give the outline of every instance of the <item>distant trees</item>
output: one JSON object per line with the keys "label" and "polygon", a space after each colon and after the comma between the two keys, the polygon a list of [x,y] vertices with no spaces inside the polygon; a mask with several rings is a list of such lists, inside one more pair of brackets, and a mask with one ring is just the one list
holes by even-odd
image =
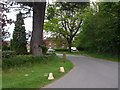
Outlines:
{"label": "distant trees", "polygon": [[71,48],[73,41],[74,37],[80,32],[80,28],[82,24],[83,20],[83,13],[84,9],[87,5],[89,3],[83,2],[76,3],[74,2],[58,2],[60,3],[56,3],[52,5],[50,5],[49,4],[48,9],[47,12],[48,10],[47,16],[48,14],[47,18],[48,20],[45,24],[45,30],[46,30],[57,33],[61,34],[66,40],[68,44],[69,50],[69,52],[71,52]]}
{"label": "distant trees", "polygon": [[13,32],[13,36],[12,45],[13,50],[18,54],[26,54],[27,52],[26,44],[27,44],[26,38],[26,34],[25,30],[26,32],[25,28],[24,24],[25,26],[24,22],[21,11],[20,13],[17,14],[17,19],[15,23],[15,28]]}
{"label": "distant trees", "polygon": [[120,39],[120,30],[119,25],[120,27],[120,21],[119,17],[120,18],[118,13],[120,12],[120,2],[118,3],[113,2],[109,3],[105,2],[102,2],[97,4],[99,7],[99,11],[94,14],[93,13],[92,11],[88,11],[90,12],[86,14],[86,16],[85,20],[83,24],[81,33],[79,35],[78,39],[76,43],[78,43],[77,46],[79,50],[85,50],[93,52],[105,53],[114,54],[114,55],[119,53]]}

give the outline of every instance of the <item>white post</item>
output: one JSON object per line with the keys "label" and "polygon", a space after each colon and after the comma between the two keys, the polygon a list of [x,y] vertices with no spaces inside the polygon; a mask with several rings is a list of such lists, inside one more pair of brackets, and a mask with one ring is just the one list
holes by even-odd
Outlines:
{"label": "white post", "polygon": [[48,78],[48,80],[53,80],[54,78],[53,73],[49,73]]}

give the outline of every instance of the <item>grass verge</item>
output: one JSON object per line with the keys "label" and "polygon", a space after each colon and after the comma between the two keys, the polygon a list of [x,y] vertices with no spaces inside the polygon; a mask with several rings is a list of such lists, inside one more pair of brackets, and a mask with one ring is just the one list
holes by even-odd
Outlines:
{"label": "grass verge", "polygon": [[[8,69],[4,69],[2,75],[2,81],[3,79],[2,84],[3,90],[10,90],[5,88],[34,88],[31,90],[37,90],[35,89],[40,88],[50,83],[59,78],[72,69],[73,65],[68,59],[65,64],[64,62],[63,62],[61,58],[60,58],[55,55],[53,56],[48,56],[47,61],[46,63],[35,63],[27,65],[25,65],[21,67],[16,67]],[[55,79],[51,81],[49,80],[47,80],[48,74],[48,73],[52,72],[54,75]],[[65,68],[66,73],[65,71],[65,73],[61,73],[59,72],[59,68],[60,66],[64,66]],[[39,59],[38,57],[37,59]]]}
{"label": "grass verge", "polygon": [[[85,51],[82,51],[78,52],[70,52],[72,53],[68,52],[64,52],[67,54],[76,55],[82,55],[89,56],[97,58],[99,58],[111,61],[116,62],[120,62],[120,58],[117,57],[119,56],[114,56],[109,54],[95,53],[93,53]],[[55,52],[58,53],[64,53],[62,52]]]}

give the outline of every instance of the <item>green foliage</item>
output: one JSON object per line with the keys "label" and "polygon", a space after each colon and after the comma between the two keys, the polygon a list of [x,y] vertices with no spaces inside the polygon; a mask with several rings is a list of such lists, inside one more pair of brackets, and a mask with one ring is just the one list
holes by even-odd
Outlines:
{"label": "green foliage", "polygon": [[98,12],[93,15],[90,11],[86,16],[84,23],[82,27],[82,30],[78,38],[77,44],[78,43],[77,47],[79,48],[78,50],[82,48],[85,50],[93,52],[106,53],[114,54],[118,54],[118,47],[120,44],[118,46],[118,43],[120,39],[119,34],[118,36],[118,31],[120,31],[118,27],[118,14],[116,9],[115,11],[115,8],[118,9],[118,3],[113,3],[114,2],[110,3],[101,3],[99,4],[100,8],[99,12]]}
{"label": "green foliage", "polygon": [[57,48],[53,50],[57,51],[68,51],[68,49],[64,48]]}
{"label": "green foliage", "polygon": [[27,45],[26,36],[25,27],[23,26],[24,24],[24,22],[21,11],[18,15],[17,13],[17,21],[15,23],[15,28],[13,32],[13,36],[12,45],[12,49],[18,54],[26,54],[27,52],[26,43]]}
{"label": "green foliage", "polygon": [[43,54],[46,54],[48,49],[45,45],[42,45],[40,46],[42,49]]}
{"label": "green foliage", "polygon": [[5,50],[10,50],[10,47],[5,45],[3,46],[2,47],[3,52]]}
{"label": "green foliage", "polygon": [[65,10],[75,12],[76,10],[81,9],[81,10],[85,8],[85,7],[89,5],[89,2],[58,2],[57,5],[58,6],[62,7],[61,8],[61,10]]}
{"label": "green foliage", "polygon": [[25,55],[20,55],[13,57],[10,55],[8,56],[11,56],[11,59],[10,57],[8,58],[3,58],[2,64],[2,68],[5,69],[17,67],[22,67],[26,65],[29,65],[37,63],[42,63],[46,64],[48,62],[49,58],[53,57],[54,56],[56,55],[44,56],[41,57],[39,56]]}
{"label": "green foliage", "polygon": [[80,44],[77,46],[77,50],[79,51],[83,51],[87,48],[82,47]]}
{"label": "green foliage", "polygon": [[7,41],[3,41],[2,44],[2,48],[3,52],[5,50],[10,50],[10,47]]}
{"label": "green foliage", "polygon": [[48,15],[47,14],[47,19],[50,20],[52,18],[54,18],[55,12],[55,7],[54,6],[49,4],[49,6],[48,4],[49,9],[47,9]]}
{"label": "green foliage", "polygon": [[2,51],[2,56],[3,60],[5,58],[10,58],[15,56],[17,54],[13,51],[7,50],[6,51]]}
{"label": "green foliage", "polygon": [[[71,47],[73,43],[73,40],[80,31],[81,25],[84,18],[84,13],[86,6],[87,8],[88,3],[86,2],[81,2],[77,3],[73,2],[59,2],[54,4],[53,4],[49,6],[48,7],[47,12],[48,10],[48,17],[50,17],[46,23],[45,21],[45,30],[49,32],[55,33],[59,33],[63,37],[66,39],[69,49],[70,53],[71,51]],[[52,17],[53,13],[54,11],[54,17]]]}

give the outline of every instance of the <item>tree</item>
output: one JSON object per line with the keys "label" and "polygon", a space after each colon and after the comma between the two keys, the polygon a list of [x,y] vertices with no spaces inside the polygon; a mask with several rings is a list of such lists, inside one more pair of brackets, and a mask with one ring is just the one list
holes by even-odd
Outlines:
{"label": "tree", "polygon": [[43,33],[44,19],[45,14],[46,2],[45,0],[41,0],[40,2],[17,2],[23,4],[25,6],[29,6],[33,8],[33,28],[31,40],[30,42],[31,52],[34,56],[39,56],[43,55],[42,52],[42,48],[41,47],[43,43]]}
{"label": "tree", "polygon": [[116,55],[119,51],[118,46],[120,45],[119,41],[120,43],[119,31],[120,31],[118,27],[119,27],[119,13],[118,15],[119,8],[118,8],[120,4],[120,3],[110,2],[112,3],[102,2],[100,3],[98,3],[99,9],[99,11],[94,14],[93,13],[89,11],[89,12],[86,16],[85,20],[82,27],[82,31],[79,35],[78,40],[78,47],[86,50],[89,51],[93,52],[94,51],[100,53],[108,53],[114,55]]}
{"label": "tree", "polygon": [[67,41],[69,49],[69,52],[71,52],[71,48],[74,37],[80,32],[80,28],[82,24],[83,20],[83,16],[82,11],[83,13],[84,9],[87,5],[88,4],[84,2],[84,3],[67,2],[60,2],[62,3],[57,3],[54,5],[50,5],[48,9],[48,22],[45,23],[45,29],[50,31],[60,33]]}
{"label": "tree", "polygon": [[9,10],[6,3],[5,3],[1,1],[0,4],[0,14],[1,12],[0,17],[0,30],[1,28],[0,33],[0,39],[1,37],[0,42],[1,47],[2,45],[2,50],[5,50],[10,49],[8,46],[7,42],[4,40],[10,37],[10,34],[8,30],[4,28],[8,25],[6,24],[10,24],[10,25],[15,22],[11,19],[8,19],[6,14],[3,12],[7,12]]}
{"label": "tree", "polygon": [[[28,17],[31,15],[29,14],[32,9],[33,11],[33,28],[31,42],[31,46],[30,44],[31,48],[31,53],[35,56],[41,56],[42,54],[42,48],[39,46],[41,46],[43,42],[43,37],[42,39],[43,35],[43,30],[44,18],[45,14],[46,0],[40,0],[37,2],[30,2],[27,0],[26,1],[24,0],[24,2],[18,2],[17,0],[14,0],[10,1],[6,2],[8,1],[5,2],[10,4],[8,5],[11,6],[15,4],[19,4],[21,6],[19,7],[13,7],[14,8],[18,8],[15,10],[21,10],[19,11],[23,10],[25,11],[24,16],[24,18]],[[12,7],[8,7],[11,8],[12,8]],[[17,2],[14,2],[15,1]],[[28,8],[29,7],[31,8]]]}
{"label": "tree", "polygon": [[44,2],[36,2],[38,3],[34,3],[33,8],[33,29],[31,41],[31,51],[33,55],[42,55],[42,50],[41,46],[43,43],[43,29],[44,21],[45,11],[46,3]]}
{"label": "tree", "polygon": [[12,45],[14,51],[18,54],[26,54],[27,52],[26,43],[27,45],[26,36],[26,31],[25,33],[26,30],[25,29],[24,22],[21,11],[20,13],[17,14],[17,19],[15,23],[15,28],[13,32],[13,36]]}
{"label": "tree", "polygon": [[45,12],[46,4],[46,0],[39,0],[36,2],[29,2],[28,0],[24,0],[24,2],[19,2],[16,0],[12,0],[17,2],[11,2],[10,6],[15,4],[19,4],[21,6],[19,7],[9,7],[12,8],[17,8],[14,10],[21,10],[19,11],[23,10],[24,12],[23,14],[24,18],[31,17],[30,11],[33,10],[33,28],[32,35],[30,43],[31,51],[32,55],[37,56],[41,56],[42,54],[42,49],[41,47],[43,43],[43,30],[44,20]]}

